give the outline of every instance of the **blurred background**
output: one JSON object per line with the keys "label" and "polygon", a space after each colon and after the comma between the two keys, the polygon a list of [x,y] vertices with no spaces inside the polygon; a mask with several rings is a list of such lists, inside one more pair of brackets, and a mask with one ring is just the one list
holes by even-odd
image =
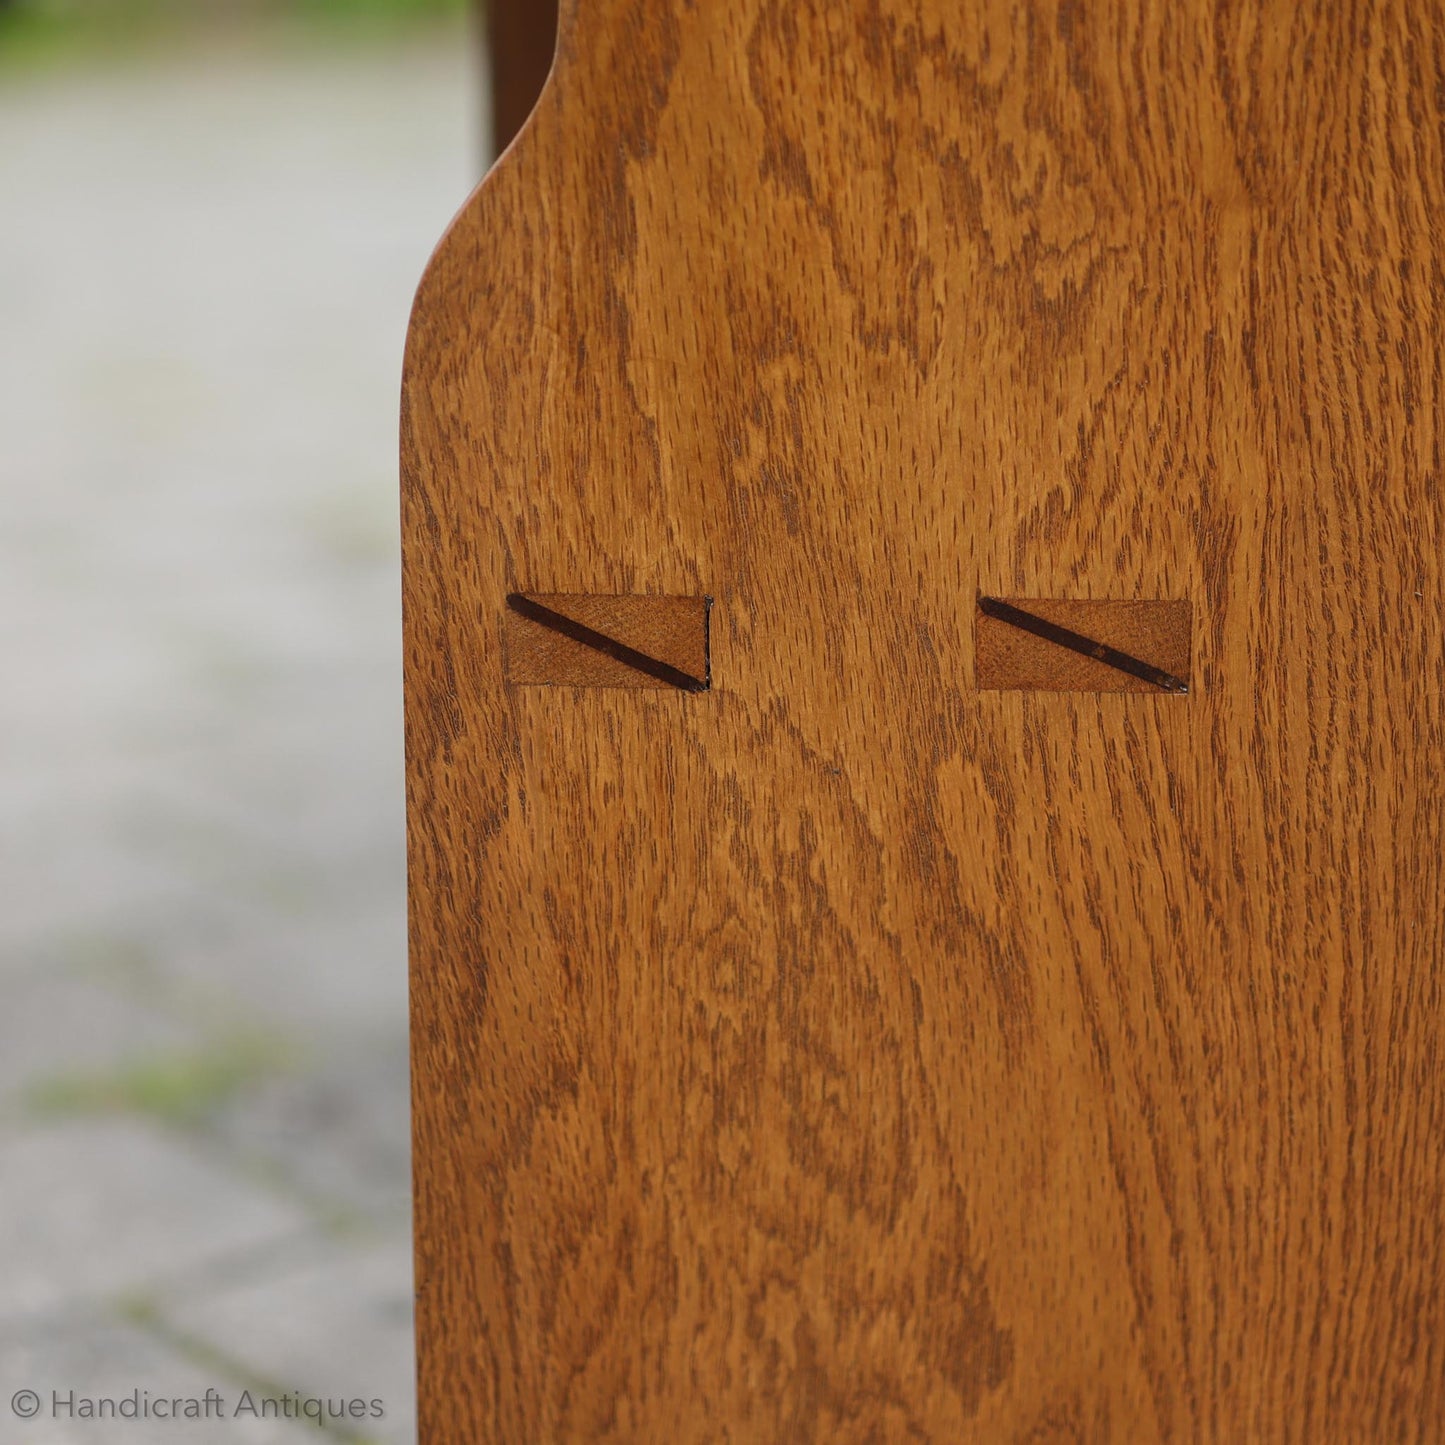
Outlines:
{"label": "blurred background", "polygon": [[[402,752],[395,432],[400,361],[409,302],[429,251],[482,172],[489,150],[481,36],[463,0],[0,0],[0,955],[0,1441],[410,1441],[413,1437]],[[379,1421],[236,1418],[178,1425],[79,1418],[60,1397],[199,1396],[210,1387],[234,1407],[243,1393],[382,1401]],[[41,1396],[34,1420],[14,1419],[10,1399],[25,1388]]]}

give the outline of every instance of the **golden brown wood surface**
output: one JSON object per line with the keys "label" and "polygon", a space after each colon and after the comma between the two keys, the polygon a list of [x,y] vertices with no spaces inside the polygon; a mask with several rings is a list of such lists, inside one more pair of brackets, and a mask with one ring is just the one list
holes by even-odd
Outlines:
{"label": "golden brown wood surface", "polygon": [[501,643],[504,681],[521,685],[620,686],[706,690],[709,680],[708,633],[709,599],[702,597],[532,595],[512,594],[502,628]]}
{"label": "golden brown wood surface", "polygon": [[[1445,405],[1445,20],[1441,0],[858,0],[574,0],[564,5],[558,68],[528,127],[443,240],[419,291],[405,367],[403,439],[418,1316],[425,1445],[553,1442],[1445,1441],[1445,886],[1442,409]],[[973,650],[978,598],[1188,600],[1193,645],[1189,694],[981,690]],[[711,597],[711,690],[507,685],[501,644],[510,594]]]}
{"label": "golden brown wood surface", "polygon": [[1134,599],[1001,599],[980,597],[974,640],[974,673],[979,688],[1188,693],[1191,648],[1192,608],[1189,602]]}

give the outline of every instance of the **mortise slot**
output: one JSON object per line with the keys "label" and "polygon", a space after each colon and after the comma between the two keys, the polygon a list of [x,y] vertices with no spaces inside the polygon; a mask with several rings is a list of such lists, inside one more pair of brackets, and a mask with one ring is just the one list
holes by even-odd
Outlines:
{"label": "mortise slot", "polygon": [[983,690],[1030,690],[1189,693],[1192,609],[1189,601],[1048,599],[1006,599],[980,595],[976,618],[976,685]]}
{"label": "mortise slot", "polygon": [[551,594],[511,593],[503,619],[503,652],[505,681],[515,685],[669,688],[700,693],[711,687],[709,636],[710,597],[668,597],[641,595]]}

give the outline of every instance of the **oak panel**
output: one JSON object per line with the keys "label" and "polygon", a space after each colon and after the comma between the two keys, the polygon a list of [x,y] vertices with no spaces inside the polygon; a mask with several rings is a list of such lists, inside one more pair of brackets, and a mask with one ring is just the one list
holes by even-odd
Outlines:
{"label": "oak panel", "polygon": [[[1442,764],[1441,475],[1445,18],[1438,0],[867,0],[576,0],[564,6],[556,72],[528,126],[448,231],[417,293],[402,403],[419,1355],[423,1440],[442,1442],[1383,1441],[1445,1440]],[[1190,599],[1193,652],[1188,696],[979,689],[973,639],[977,598]],[[497,632],[507,596],[518,591],[712,598],[712,691],[506,686]]]}

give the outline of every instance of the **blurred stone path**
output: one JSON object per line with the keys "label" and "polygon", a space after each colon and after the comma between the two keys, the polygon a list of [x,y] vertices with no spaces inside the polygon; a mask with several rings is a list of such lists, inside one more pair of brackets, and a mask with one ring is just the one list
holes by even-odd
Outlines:
{"label": "blurred stone path", "polygon": [[[324,1438],[411,1441],[413,1424],[395,418],[406,309],[428,251],[479,171],[475,55],[460,34],[341,51],[236,49],[0,81],[0,1442],[296,1442]],[[213,1387],[233,1408],[242,1392],[381,1399],[385,1416],[327,1426],[251,1415],[201,1424],[56,1418],[49,1395],[197,1397]],[[29,1424],[13,1416],[11,1397],[30,1388],[43,1404]]]}

